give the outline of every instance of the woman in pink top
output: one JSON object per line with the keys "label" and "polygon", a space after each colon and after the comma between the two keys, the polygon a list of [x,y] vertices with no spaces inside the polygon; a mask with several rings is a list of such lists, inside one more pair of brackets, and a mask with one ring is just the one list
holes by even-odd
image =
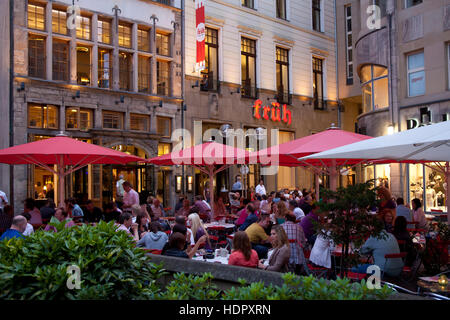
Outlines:
{"label": "woman in pink top", "polygon": [[428,223],[426,219],[425,214],[422,208],[422,204],[420,200],[421,199],[416,198],[412,200],[413,217],[414,221],[417,223],[417,228],[420,229],[427,229],[428,225]]}
{"label": "woman in pink top", "polygon": [[246,267],[257,268],[259,261],[257,252],[251,248],[251,244],[249,239],[247,233],[243,231],[239,231],[235,233],[233,240],[233,251],[230,256],[228,262],[229,265],[241,266]]}

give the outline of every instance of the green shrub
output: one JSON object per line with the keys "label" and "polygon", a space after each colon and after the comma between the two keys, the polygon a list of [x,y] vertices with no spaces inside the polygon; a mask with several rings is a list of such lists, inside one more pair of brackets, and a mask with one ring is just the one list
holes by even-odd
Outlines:
{"label": "green shrub", "polygon": [[[0,299],[140,299],[152,298],[159,290],[155,283],[156,279],[163,274],[161,267],[150,263],[143,250],[135,247],[133,240],[124,232],[116,232],[113,223],[101,222],[95,227],[85,225],[80,227],[64,228],[64,223],[58,224],[52,224],[60,231],[56,232],[39,231],[24,239],[13,239],[0,242],[0,295]],[[69,290],[66,284],[71,274],[67,273],[67,268],[72,265],[79,266],[81,273],[81,288]]]}
{"label": "green shrub", "polygon": [[283,275],[284,284],[281,286],[270,285],[266,286],[261,282],[246,284],[245,280],[240,280],[242,286],[237,286],[223,292],[220,292],[217,287],[211,283],[212,277],[209,273],[201,276],[186,275],[182,273],[174,274],[174,280],[170,283],[165,292],[159,294],[157,298],[162,299],[182,300],[180,299],[203,300],[211,300],[215,299],[228,300],[383,300],[388,298],[393,292],[389,287],[385,286],[378,290],[369,290],[366,285],[365,281],[358,283],[351,283],[349,279],[338,279],[334,281],[327,281],[324,279],[317,279],[312,276],[302,277],[289,273]]}

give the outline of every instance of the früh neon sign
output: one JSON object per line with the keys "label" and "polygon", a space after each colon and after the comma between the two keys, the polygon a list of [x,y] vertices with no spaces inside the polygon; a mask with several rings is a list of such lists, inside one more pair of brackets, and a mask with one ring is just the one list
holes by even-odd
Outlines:
{"label": "fr\u00fch neon sign", "polygon": [[292,118],[291,111],[287,109],[286,104],[281,105],[277,102],[272,102],[270,106],[262,106],[262,101],[258,99],[255,102],[253,106],[253,114],[254,118],[259,119],[271,120],[275,122],[283,122],[289,125],[291,124]]}

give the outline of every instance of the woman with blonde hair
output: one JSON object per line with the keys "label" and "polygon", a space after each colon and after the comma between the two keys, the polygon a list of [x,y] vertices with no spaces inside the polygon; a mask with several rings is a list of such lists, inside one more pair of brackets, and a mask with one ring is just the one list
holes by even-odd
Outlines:
{"label": "woman with blonde hair", "polygon": [[275,215],[276,220],[277,224],[281,224],[285,222],[285,219],[286,215],[290,213],[286,206],[285,202],[283,201],[279,201],[277,204],[277,211]]}
{"label": "woman with blonde hair", "polygon": [[378,188],[377,193],[377,194],[381,201],[380,203],[379,212],[383,212],[390,211],[394,220],[395,220],[396,214],[396,203],[393,198],[390,191],[386,187],[382,186]]}
{"label": "woman with blonde hair", "polygon": [[286,233],[283,227],[278,224],[271,229],[271,233],[270,240],[274,249],[269,259],[269,264],[265,267],[261,260],[258,265],[259,268],[271,271],[282,272],[287,272],[290,256],[291,251],[289,241]]}
{"label": "woman with blonde hair", "polygon": [[208,236],[207,237],[207,243],[205,243],[205,249],[211,249],[210,241],[209,240],[209,236],[205,227],[204,226],[202,221],[197,213],[193,213],[188,216],[188,222],[192,233],[194,238],[194,242],[196,242],[204,235]]}

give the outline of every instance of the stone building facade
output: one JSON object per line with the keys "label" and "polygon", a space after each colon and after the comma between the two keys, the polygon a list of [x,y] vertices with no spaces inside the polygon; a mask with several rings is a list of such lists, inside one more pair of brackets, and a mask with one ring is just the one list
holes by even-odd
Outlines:
{"label": "stone building facade", "polygon": [[[208,0],[205,7],[206,23],[206,70],[195,71],[196,53],[195,10],[193,1],[186,1],[185,62],[185,87],[186,115],[185,126],[191,133],[191,142],[197,144],[209,139],[208,129],[214,129],[227,134],[241,130],[246,135],[243,141],[232,134],[227,137],[234,140],[234,145],[244,147],[251,151],[264,148],[264,144],[251,145],[251,138],[260,133],[267,133],[267,146],[292,140],[324,130],[339,122],[336,87],[335,30],[334,5],[332,1],[290,0],[278,1]],[[256,186],[262,177],[268,191],[299,188],[313,188],[314,178],[310,171],[300,168],[280,167],[277,174],[262,175],[260,166],[250,166],[248,175],[241,176],[247,189]],[[235,166],[216,178],[215,189],[217,193],[230,190],[237,176],[241,175],[239,167]],[[202,194],[207,178],[197,171],[187,167],[186,176],[196,182],[197,187],[191,194]],[[264,106],[269,110],[264,118]],[[275,129],[279,131],[278,135],[271,132]],[[226,142],[223,136],[216,139]],[[272,119],[272,109],[275,113]]]}
{"label": "stone building facade", "polygon": [[[449,23],[450,1],[404,0],[357,0],[337,0],[338,68],[339,79],[338,83],[339,97],[345,109],[354,115],[353,120],[349,120],[347,127],[354,125],[359,132],[373,136],[379,136],[410,129],[415,127],[448,120],[450,111],[450,34]],[[426,210],[445,210],[445,200],[442,194],[442,176],[434,166],[428,167],[417,165],[403,165],[394,164],[366,168],[359,174],[360,179],[375,178],[388,184],[393,194],[409,200],[417,197],[423,201]],[[375,4],[379,9],[379,15],[371,6]]]}
{"label": "stone building facade", "polygon": [[[14,57],[13,100],[13,129],[14,145],[54,136],[62,131],[68,136],[148,158],[171,151],[170,132],[181,123],[180,108],[182,104],[181,8],[178,2],[141,0],[97,1],[80,0],[75,3],[80,9],[78,18],[72,21],[72,12],[68,11],[72,5],[71,0],[51,1],[36,1],[18,0],[13,2]],[[149,165],[131,164],[126,166],[90,166],[76,172],[66,180],[66,192],[75,196],[82,203],[91,198],[99,206],[115,199],[115,183],[121,173],[143,195],[156,194],[167,207],[174,198],[174,177],[173,168],[156,168]],[[48,189],[57,187],[55,177],[32,166],[15,166],[13,170],[15,210],[22,210],[22,202],[26,197],[45,198]],[[1,165],[2,189],[9,191],[7,166]],[[1,11],[2,23],[9,22],[9,9]],[[9,116],[8,104],[2,94],[2,111]],[[9,57],[8,45],[1,48],[3,57]],[[6,142],[2,140],[2,147],[7,147]],[[7,31],[2,29],[3,36]]]}

